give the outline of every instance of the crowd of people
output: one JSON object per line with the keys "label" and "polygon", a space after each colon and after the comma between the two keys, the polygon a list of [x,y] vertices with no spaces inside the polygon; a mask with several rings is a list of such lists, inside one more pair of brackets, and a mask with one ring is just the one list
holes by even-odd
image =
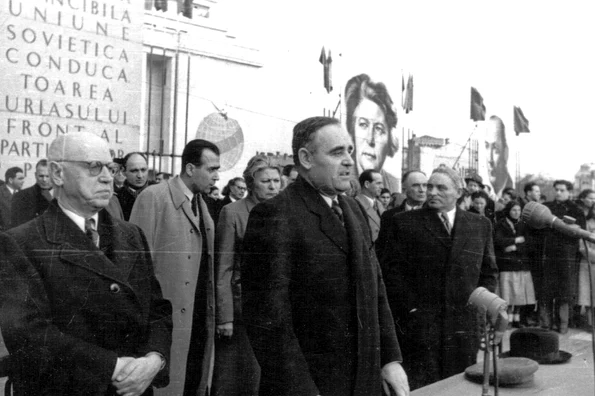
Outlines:
{"label": "crowd of people", "polygon": [[[449,377],[476,363],[479,348],[478,315],[467,299],[477,287],[484,287],[507,300],[510,327],[538,326],[567,333],[569,326],[581,327],[593,323],[589,263],[595,260],[595,247],[551,229],[533,230],[520,216],[527,202],[541,202],[540,185],[527,183],[520,198],[513,188],[503,188],[496,200],[479,175],[463,176],[445,165],[428,174],[414,169],[402,174],[402,191],[395,191],[389,175],[372,166],[361,169],[369,153],[356,151],[353,142],[363,125],[347,132],[335,118],[311,117],[295,125],[292,144],[294,164],[281,167],[273,158],[257,155],[249,159],[243,174],[232,178],[219,191],[220,152],[214,143],[199,139],[188,142],[182,153],[180,174],[150,171],[145,154],[135,151],[114,162],[105,141],[88,132],[60,136],[50,145],[48,158],[36,163],[34,186],[23,189],[24,171],[16,166],[7,170],[0,191],[0,325],[11,359],[10,375],[15,394],[32,395],[342,395],[408,395],[410,391]],[[556,217],[595,233],[595,190],[582,190],[573,201],[573,184],[564,180],[556,180],[554,200],[544,203]],[[355,107],[357,92],[370,83],[363,75],[350,82]],[[375,119],[373,107],[366,118]]]}

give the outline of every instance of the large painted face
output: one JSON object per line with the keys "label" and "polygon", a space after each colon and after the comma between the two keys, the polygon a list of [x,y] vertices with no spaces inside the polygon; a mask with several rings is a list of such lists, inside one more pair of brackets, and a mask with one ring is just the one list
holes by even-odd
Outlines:
{"label": "large painted face", "polygon": [[360,173],[364,170],[373,169],[378,171],[382,169],[384,163],[389,150],[389,145],[390,131],[386,121],[385,116],[381,108],[375,103],[368,99],[363,99],[354,111],[353,116],[354,123],[355,155]]}
{"label": "large painted face", "polygon": [[485,143],[486,152],[487,156],[486,161],[486,165],[491,185],[498,189],[507,176],[507,154],[508,149],[505,144],[504,139],[504,131],[501,122],[494,120],[490,120],[487,127]]}

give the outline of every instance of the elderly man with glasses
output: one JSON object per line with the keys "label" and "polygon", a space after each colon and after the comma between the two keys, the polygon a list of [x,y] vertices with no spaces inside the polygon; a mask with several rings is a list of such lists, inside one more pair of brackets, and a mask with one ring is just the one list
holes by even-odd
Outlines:
{"label": "elderly man with glasses", "polygon": [[160,286],[155,276],[146,238],[138,227],[112,217],[106,209],[112,196],[114,170],[107,144],[95,134],[77,133],[59,136],[49,147],[49,174],[55,190],[54,199],[45,213],[35,219],[0,236],[0,324],[11,361],[11,373],[15,394],[38,395],[44,394],[67,395],[83,394],[96,395],[153,395],[151,386],[164,386],[168,379],[172,324],[170,303],[163,299]]}

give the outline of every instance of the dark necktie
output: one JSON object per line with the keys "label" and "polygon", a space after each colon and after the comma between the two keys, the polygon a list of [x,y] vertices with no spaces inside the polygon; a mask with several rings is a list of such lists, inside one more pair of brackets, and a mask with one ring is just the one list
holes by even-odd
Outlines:
{"label": "dark necktie", "polygon": [[191,205],[193,213],[196,217],[198,214],[198,194],[195,194],[192,200],[191,201]]}
{"label": "dark necktie", "polygon": [[95,228],[95,220],[92,218],[87,218],[89,219],[85,219],[85,228],[86,234],[97,247],[99,247],[99,235],[96,229]]}
{"label": "dark necktie", "polygon": [[380,218],[381,216],[381,214],[379,208],[378,202],[375,199],[374,201],[373,208],[376,213],[377,213]]}
{"label": "dark necktie", "polygon": [[342,224],[344,224],[343,212],[337,200],[332,200],[332,205],[331,207],[333,211],[337,216]]}
{"label": "dark necktie", "polygon": [[450,236],[451,232],[452,227],[448,218],[448,216],[446,213],[442,212],[440,212],[440,216],[447,231]]}

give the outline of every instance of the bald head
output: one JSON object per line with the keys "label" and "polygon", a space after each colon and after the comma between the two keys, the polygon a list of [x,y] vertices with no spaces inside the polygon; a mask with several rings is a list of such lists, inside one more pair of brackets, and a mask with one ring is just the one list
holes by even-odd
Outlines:
{"label": "bald head", "polygon": [[62,135],[55,139],[50,145],[48,157],[49,161],[92,161],[111,162],[111,157],[107,143],[95,134],[87,132],[79,132]]}
{"label": "bald head", "polygon": [[55,196],[62,207],[75,213],[85,218],[89,218],[108,205],[113,192],[113,177],[109,167],[112,163],[109,147],[105,141],[91,133],[81,132],[62,135],[55,139],[50,146],[48,156],[50,163],[50,176],[56,189]]}

